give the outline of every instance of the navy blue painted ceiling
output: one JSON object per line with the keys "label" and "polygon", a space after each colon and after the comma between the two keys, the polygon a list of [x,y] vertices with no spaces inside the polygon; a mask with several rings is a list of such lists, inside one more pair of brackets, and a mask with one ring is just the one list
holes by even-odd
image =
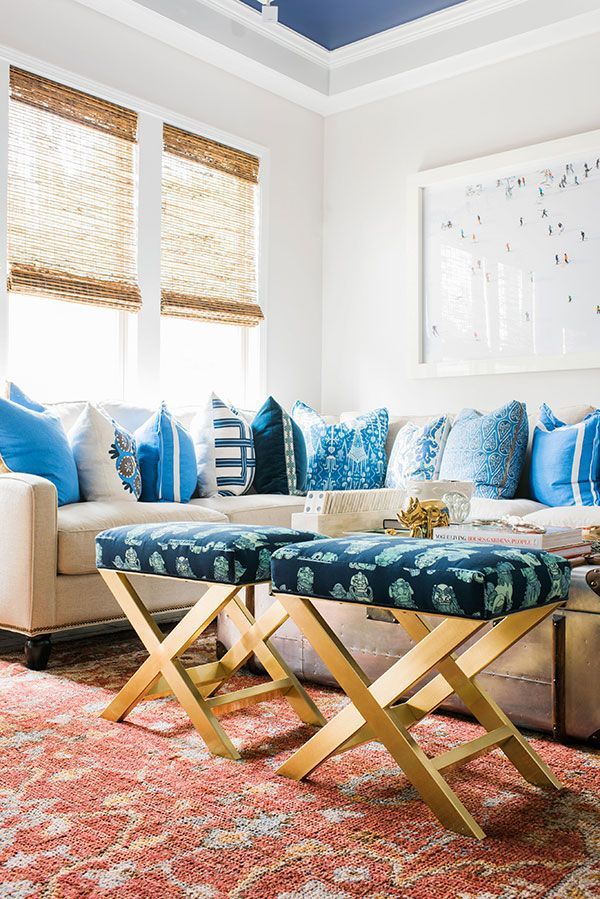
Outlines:
{"label": "navy blue painted ceiling", "polygon": [[[338,48],[424,16],[459,4],[464,0],[271,0],[279,9],[279,21],[293,30],[330,50]],[[247,5],[260,11],[261,3],[257,0],[241,0]]]}

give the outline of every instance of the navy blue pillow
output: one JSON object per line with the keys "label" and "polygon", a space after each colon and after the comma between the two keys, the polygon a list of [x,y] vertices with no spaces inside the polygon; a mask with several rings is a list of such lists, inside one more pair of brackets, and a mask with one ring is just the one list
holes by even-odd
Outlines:
{"label": "navy blue pillow", "polygon": [[304,495],[306,488],[307,464],[307,453],[302,431],[289,415],[270,395],[253,420],[252,427],[256,461],[254,484],[257,494]]}

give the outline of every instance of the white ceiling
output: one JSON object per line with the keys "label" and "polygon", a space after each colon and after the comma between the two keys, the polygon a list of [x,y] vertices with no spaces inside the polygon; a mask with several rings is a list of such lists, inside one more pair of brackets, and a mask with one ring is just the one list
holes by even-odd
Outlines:
{"label": "white ceiling", "polygon": [[326,115],[529,52],[600,31],[600,0],[479,0],[466,0],[458,5],[330,52],[280,24],[265,24],[258,13],[238,0],[77,0],[87,6],[317,112]]}

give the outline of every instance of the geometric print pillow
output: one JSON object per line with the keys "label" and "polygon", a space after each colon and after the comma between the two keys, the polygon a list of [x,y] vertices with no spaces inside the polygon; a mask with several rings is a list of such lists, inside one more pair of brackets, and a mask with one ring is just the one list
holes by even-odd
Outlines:
{"label": "geometric print pillow", "polygon": [[385,488],[403,488],[409,479],[420,480],[435,480],[438,476],[443,455],[451,424],[450,417],[443,415],[430,421],[422,427],[408,421],[399,431],[394,442],[388,466],[385,483]]}
{"label": "geometric print pillow", "polygon": [[190,431],[196,453],[199,495],[204,498],[216,495],[229,496],[238,496],[248,492],[253,482],[256,464],[252,428],[236,408],[223,402],[216,394],[211,393],[205,411],[197,414],[190,424]]}
{"label": "geometric print pillow", "polygon": [[292,410],[292,417],[301,429],[305,439],[308,461],[306,489],[333,491],[360,489],[377,489],[383,486],[386,470],[385,446],[389,423],[388,409],[381,408],[335,424],[327,424],[320,414],[305,403],[297,401]]}
{"label": "geometric print pillow", "polygon": [[446,443],[439,474],[441,480],[465,480],[475,482],[475,496],[497,499],[514,497],[519,482],[525,459],[528,441],[528,422],[525,404],[514,400],[490,413],[482,414],[472,409],[463,410],[455,420]]}
{"label": "geometric print pillow", "polygon": [[138,500],[141,495],[141,478],[137,455],[136,443],[133,436],[97,407],[88,403],[69,432],[68,436],[76,463],[82,497],[86,501]]}

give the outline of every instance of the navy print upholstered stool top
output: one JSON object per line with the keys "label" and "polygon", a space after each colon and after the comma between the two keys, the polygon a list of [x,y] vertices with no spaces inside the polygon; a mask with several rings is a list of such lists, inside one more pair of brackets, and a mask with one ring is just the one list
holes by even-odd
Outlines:
{"label": "navy print upholstered stool top", "polygon": [[190,522],[173,522],[118,527],[101,532],[96,539],[96,563],[98,568],[166,576],[185,579],[241,585],[270,580],[270,562],[273,551],[292,543],[297,544],[303,541],[314,541],[316,534],[286,528]]}
{"label": "navy print upholstered stool top", "polygon": [[451,616],[491,619],[533,607],[562,601],[567,598],[571,574],[569,565],[562,557],[538,550],[523,550],[503,546],[386,537],[319,539],[314,542],[287,546],[274,553],[272,560],[272,579],[274,592],[384,606]]}

